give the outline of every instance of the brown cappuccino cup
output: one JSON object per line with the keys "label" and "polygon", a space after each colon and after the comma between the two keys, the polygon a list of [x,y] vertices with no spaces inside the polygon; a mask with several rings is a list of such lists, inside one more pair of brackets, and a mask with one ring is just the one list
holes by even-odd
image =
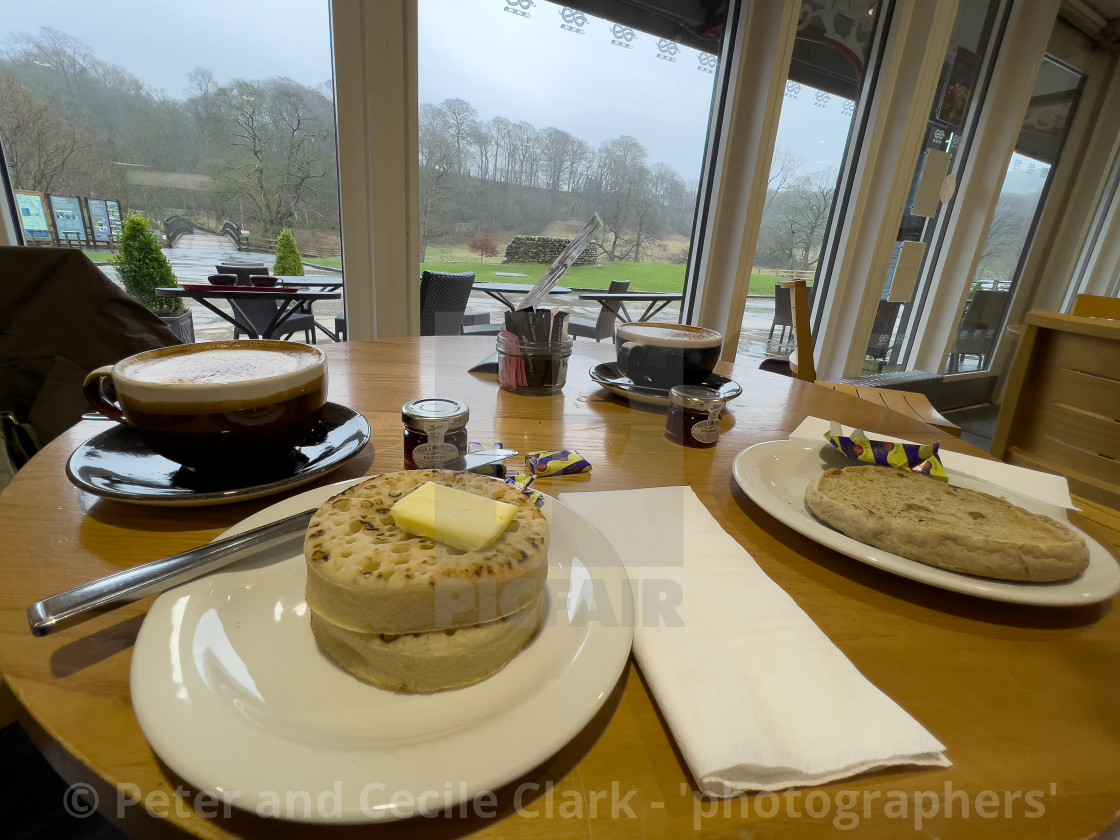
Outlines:
{"label": "brown cappuccino cup", "polygon": [[637,385],[666,389],[683,384],[699,385],[710,377],[719,360],[723,341],[722,334],[714,330],[694,326],[656,322],[632,322],[618,325],[615,338],[618,369]]}
{"label": "brown cappuccino cup", "polygon": [[153,451],[179,464],[205,470],[267,465],[270,460],[284,457],[311,433],[326,403],[327,373],[325,354],[315,346],[290,342],[262,340],[241,340],[180,345],[142,352],[91,372],[84,381],[85,398],[96,411],[133,429]]}

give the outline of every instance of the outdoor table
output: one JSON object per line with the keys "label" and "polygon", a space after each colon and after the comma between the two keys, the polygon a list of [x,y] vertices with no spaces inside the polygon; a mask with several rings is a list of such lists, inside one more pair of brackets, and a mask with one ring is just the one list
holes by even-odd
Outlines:
{"label": "outdoor table", "polygon": [[[506,295],[515,294],[526,294],[533,288],[533,284],[501,283],[475,283],[472,287],[472,291],[481,291],[500,302],[512,311],[517,310],[517,304]],[[572,289],[560,286],[553,286],[548,295],[563,295],[572,293]]]}
{"label": "outdoor table", "polygon": [[[594,300],[611,310],[619,321],[627,323],[633,320],[646,321],[667,307],[670,303],[683,301],[683,293],[607,292],[581,292],[578,296],[580,300]],[[639,302],[648,304],[641,317],[637,319],[630,319],[623,305],[628,302]]]}
{"label": "outdoor table", "polygon": [[[983,456],[979,450],[879,405],[746,365],[719,369],[743,385],[714,449],[687,449],[665,440],[665,409],[628,403],[592,383],[590,367],[612,358],[610,345],[576,344],[562,394],[532,398],[500,390],[494,378],[467,373],[470,363],[492,352],[492,339],[456,336],[359,341],[323,346],[330,365],[330,399],[363,413],[373,427],[370,447],[336,471],[294,491],[232,505],[188,508],[149,507],[96,499],[68,482],[64,469],[73,448],[106,428],[105,422],[81,421],[34,456],[0,497],[0,673],[25,710],[21,723],[67,781],[91,785],[103,814],[137,836],[185,835],[220,840],[227,838],[435,837],[524,838],[746,837],[829,838],[843,835],[835,823],[840,796],[855,797],[856,838],[947,837],[1070,840],[1100,836],[1120,814],[1120,751],[1116,747],[1120,685],[1120,614],[1108,603],[1062,608],[1032,607],[980,599],[911,581],[841,555],[778,522],[749,500],[732,476],[732,460],[749,445],[783,439],[809,414],[908,439],[940,439],[945,448]],[[55,593],[150,560],[202,546],[245,517],[303,489],[403,468],[400,407],[413,398],[448,394],[470,406],[469,437],[525,451],[562,446],[577,450],[594,465],[591,474],[536,480],[545,494],[688,485],[723,528],[806,613],[866,678],[897,702],[945,745],[950,767],[874,771],[805,790],[716,801],[699,796],[641,672],[632,659],[603,707],[579,735],[543,764],[497,790],[495,817],[478,816],[471,808],[371,826],[336,827],[274,820],[234,808],[228,816],[163,764],[141,732],[129,698],[132,650],[151,598],[42,637],[32,637],[26,618],[28,605]],[[525,785],[537,792],[512,803],[510,792]],[[941,806],[936,816],[918,815],[931,798]],[[709,662],[719,663],[719,641]]]}
{"label": "outdoor table", "polygon": [[[338,300],[343,294],[338,291],[291,290],[274,287],[247,287],[243,290],[198,287],[194,288],[171,287],[158,288],[154,291],[159,297],[187,298],[196,301],[224,319],[251,338],[260,338],[262,334],[250,323],[246,323],[215,305],[213,300],[250,300],[263,299],[277,301],[279,305],[275,314],[263,332],[264,335],[275,335],[276,330],[292,315],[305,305],[309,305],[319,300]],[[333,334],[324,328],[324,332],[337,341]]]}
{"label": "outdoor table", "polygon": [[343,276],[334,276],[318,275],[312,276],[290,275],[278,275],[279,285],[283,287],[300,287],[312,290],[323,291],[334,291],[342,289],[345,285]]}

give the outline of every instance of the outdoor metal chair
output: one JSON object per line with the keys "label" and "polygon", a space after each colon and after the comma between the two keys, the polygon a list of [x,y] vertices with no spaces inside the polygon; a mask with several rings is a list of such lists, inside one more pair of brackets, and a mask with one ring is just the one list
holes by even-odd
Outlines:
{"label": "outdoor metal chair", "polygon": [[[270,339],[281,338],[286,340],[296,332],[303,331],[305,343],[316,343],[314,314],[308,312],[296,311],[274,330],[268,333],[267,329],[279,307],[279,302],[273,299],[249,300],[240,300],[230,299],[229,302],[237,318],[252,325],[261,338]],[[238,338],[244,333],[235,326],[234,331],[234,339]]]}
{"label": "outdoor metal chair", "polygon": [[[615,331],[615,324],[618,319],[617,310],[603,303],[596,319],[573,317],[569,319],[569,332],[572,337],[582,337],[593,338],[598,342],[605,338],[613,338]],[[610,283],[607,293],[623,293],[628,291],[630,280],[615,280]],[[621,302],[617,302],[617,308],[625,313],[625,305]]]}
{"label": "outdoor metal chair", "polygon": [[767,345],[768,350],[772,341],[775,328],[779,328],[778,348],[779,350],[787,344],[787,330],[792,335],[793,322],[790,298],[790,290],[778,283],[774,288],[775,296],[775,309],[772,323],[768,334]]}
{"label": "outdoor metal chair", "polygon": [[1010,291],[981,290],[973,293],[965,309],[949,359],[948,372],[956,372],[965,356],[977,356],[979,368],[984,367],[987,358],[995,347],[999,336],[998,332],[1003,322]]}
{"label": "outdoor metal chair", "polygon": [[424,271],[421,276],[420,289],[420,334],[425,336],[438,335],[459,335],[463,333],[463,318],[476,276],[474,272],[452,273]]}

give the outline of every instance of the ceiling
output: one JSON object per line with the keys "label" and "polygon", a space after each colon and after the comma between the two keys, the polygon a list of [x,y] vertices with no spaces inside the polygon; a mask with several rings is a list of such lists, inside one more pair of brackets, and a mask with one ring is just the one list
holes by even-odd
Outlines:
{"label": "ceiling", "polygon": [[1098,44],[1112,51],[1120,52],[1120,0],[1062,0],[1060,15],[1065,20]]}

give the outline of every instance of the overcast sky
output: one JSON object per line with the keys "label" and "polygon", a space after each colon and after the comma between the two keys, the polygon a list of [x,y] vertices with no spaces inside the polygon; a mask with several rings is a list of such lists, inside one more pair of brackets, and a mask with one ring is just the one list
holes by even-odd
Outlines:
{"label": "overcast sky", "polygon": [[[436,104],[452,97],[469,101],[484,121],[496,116],[532,123],[538,129],[554,125],[595,146],[625,134],[636,137],[649,152],[649,163],[666,162],[688,180],[699,178],[714,76],[700,71],[697,51],[682,47],[672,61],[658,59],[657,38],[638,32],[627,48],[613,45],[609,23],[589,16],[580,33],[564,30],[559,6],[537,0],[525,16],[508,12],[502,0],[420,0],[420,101]],[[310,87],[332,78],[328,0],[201,0],[188,6],[168,0],[146,0],[127,14],[107,14],[103,5],[60,0],[7,3],[0,30],[4,41],[13,32],[35,33],[47,25],[86,42],[101,60],[124,67],[150,86],[176,97],[187,96],[189,72],[198,65],[212,70],[219,82],[286,76]],[[797,100],[787,99],[777,145],[788,145],[809,170],[838,168],[849,121],[837,99],[822,109],[804,91]]]}

